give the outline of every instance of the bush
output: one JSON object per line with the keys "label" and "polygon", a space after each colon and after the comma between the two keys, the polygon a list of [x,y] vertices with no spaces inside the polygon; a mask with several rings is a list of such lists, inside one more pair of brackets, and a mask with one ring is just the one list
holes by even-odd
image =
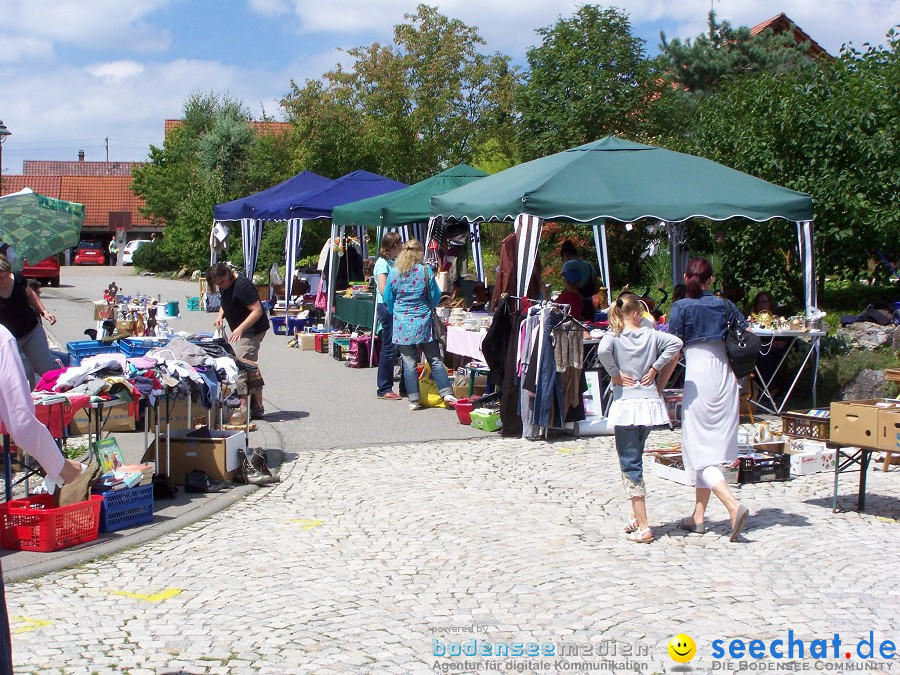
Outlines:
{"label": "bush", "polygon": [[177,252],[171,251],[171,245],[167,245],[167,240],[158,238],[140,246],[133,254],[133,262],[135,266],[157,273],[178,270],[180,266],[180,258]]}
{"label": "bush", "polygon": [[826,281],[824,291],[819,301],[820,306],[831,314],[858,314],[870,304],[882,304],[892,307],[894,302],[900,301],[900,287],[896,284],[865,285],[855,282]]}

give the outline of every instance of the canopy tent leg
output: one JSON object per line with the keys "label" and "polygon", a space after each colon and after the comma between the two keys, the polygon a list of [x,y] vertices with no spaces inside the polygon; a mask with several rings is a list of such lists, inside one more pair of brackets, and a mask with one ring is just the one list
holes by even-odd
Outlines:
{"label": "canopy tent leg", "polygon": [[251,281],[256,268],[262,233],[262,228],[260,222],[255,219],[246,218],[241,220],[242,236],[242,240],[245,268],[245,274]]}
{"label": "canopy tent leg", "polygon": [[689,258],[688,244],[689,244],[686,222],[672,222],[664,221],[665,223],[669,245],[673,287],[684,283],[684,276]]}
{"label": "canopy tent leg", "polygon": [[593,228],[594,239],[601,279],[607,290],[607,306],[609,305],[611,294],[611,287],[608,257],[606,231],[606,221],[593,224]]}
{"label": "canopy tent leg", "polygon": [[304,221],[301,219],[289,219],[287,222],[287,228],[285,244],[285,276],[284,280],[285,298],[285,307],[286,321],[289,314],[290,303],[294,274],[294,268],[301,249],[300,244]]}
{"label": "canopy tent leg", "polygon": [[480,237],[480,223],[469,221],[469,232],[473,259],[475,264],[476,276],[479,282],[485,285],[485,280],[482,251]]}
{"label": "canopy tent leg", "polygon": [[327,283],[326,294],[327,300],[325,322],[326,327],[329,331],[332,326],[332,320],[334,296],[333,290],[336,277],[335,266],[335,242],[338,237],[338,227],[332,223],[331,228],[331,236],[329,244],[329,271]]}
{"label": "canopy tent leg", "polygon": [[525,214],[519,214],[515,220],[515,229],[517,245],[517,295],[522,298],[527,297],[527,291],[531,277],[533,273],[537,256],[543,220],[536,216]]}
{"label": "canopy tent leg", "polygon": [[803,269],[806,312],[807,316],[812,316],[817,307],[817,297],[814,244],[813,220],[797,221],[800,258]]}

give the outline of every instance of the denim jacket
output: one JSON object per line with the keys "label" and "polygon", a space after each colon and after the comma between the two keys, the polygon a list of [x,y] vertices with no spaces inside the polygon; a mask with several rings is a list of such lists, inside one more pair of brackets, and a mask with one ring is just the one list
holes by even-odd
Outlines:
{"label": "denim jacket", "polygon": [[681,338],[685,345],[701,342],[724,341],[730,315],[735,316],[741,328],[747,328],[747,322],[733,302],[714,296],[710,291],[705,291],[699,299],[686,298],[678,301],[671,306],[669,318],[669,332]]}

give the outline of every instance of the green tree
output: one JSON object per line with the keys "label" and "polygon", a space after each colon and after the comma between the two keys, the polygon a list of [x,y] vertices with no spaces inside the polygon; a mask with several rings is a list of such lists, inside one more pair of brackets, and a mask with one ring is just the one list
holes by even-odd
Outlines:
{"label": "green tree", "polygon": [[673,80],[689,92],[710,92],[718,88],[727,78],[761,72],[777,73],[812,65],[812,58],[807,55],[809,43],[798,44],[790,33],[775,34],[770,28],[754,36],[746,25],[734,29],[728,21],[717,22],[715,11],[710,11],[708,18],[708,32],[693,39],[667,41],[664,32],[660,33],[660,50],[669,63]]}
{"label": "green tree", "polygon": [[318,80],[309,80],[301,87],[291,81],[291,92],[281,101],[296,129],[295,139],[298,145],[295,166],[328,171],[333,175],[364,168],[407,182],[418,181],[452,165],[468,161],[491,139],[497,139],[496,148],[511,154],[512,124],[511,93],[517,84],[517,75],[507,56],[482,54],[478,49],[485,44],[476,29],[441,15],[435,8],[420,4],[415,14],[405,16],[408,22],[395,27],[393,46],[374,44],[347,51],[355,59],[351,70],[338,66]]}
{"label": "green tree", "polygon": [[[668,147],[700,155],[775,183],[811,194],[814,206],[817,265],[821,288],[825,274],[851,279],[858,278],[876,248],[895,261],[900,255],[900,156],[898,134],[900,127],[900,40],[893,31],[888,34],[888,47],[868,47],[862,52],[846,48],[835,62],[819,62],[816,67],[775,74],[767,72],[724,82],[717,93],[700,101],[691,124],[692,134],[669,139]],[[796,258],[796,237],[793,227],[782,222],[754,223],[745,222],[715,226],[722,233],[724,266],[742,288],[763,288],[776,285],[799,294],[802,282]],[[875,275],[884,277],[889,270],[879,265]]]}
{"label": "green tree", "polygon": [[208,240],[214,205],[240,197],[270,183],[262,173],[268,167],[261,158],[262,150],[253,150],[257,141],[265,148],[268,141],[258,141],[249,127],[250,114],[240,102],[226,94],[208,93],[194,93],[184,103],[183,122],[168,133],[161,149],[151,145],[149,162],[134,171],[132,189],[145,201],[143,212],[156,222],[165,224],[164,238],[153,249],[153,264],[159,271],[173,267],[201,268],[208,263]]}
{"label": "green tree", "polygon": [[655,63],[645,57],[644,41],[632,35],[628,15],[616,8],[602,9],[595,5],[586,5],[579,8],[573,17],[558,20],[553,26],[537,29],[543,43],[527,52],[528,67],[518,99],[520,116],[518,138],[524,159],[531,159],[592,141],[611,134],[633,137],[646,131],[647,120],[642,113],[647,101],[666,94],[665,82],[654,67]]}

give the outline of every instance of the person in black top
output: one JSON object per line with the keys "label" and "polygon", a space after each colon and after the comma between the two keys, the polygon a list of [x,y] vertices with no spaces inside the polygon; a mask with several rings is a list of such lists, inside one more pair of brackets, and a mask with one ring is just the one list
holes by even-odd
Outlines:
{"label": "person in black top", "polygon": [[52,325],[56,323],[56,317],[45,308],[37,294],[29,287],[26,280],[20,274],[13,274],[10,263],[5,256],[0,255],[0,323],[8,329],[16,339],[30,385],[34,388],[36,376],[59,367],[50,351],[46,334],[39,319],[44,318]]}
{"label": "person in black top", "polygon": [[[223,327],[226,320],[232,332],[229,341],[238,357],[247,361],[258,362],[260,345],[269,328],[269,321],[261,306],[256,287],[244,276],[237,273],[223,261],[211,266],[207,274],[207,282],[218,287],[221,295],[221,305],[215,324],[217,328]],[[259,418],[265,414],[263,403],[262,386],[250,389],[246,372],[242,370],[238,378],[237,393],[241,400],[241,408],[232,415],[229,422],[233,424],[243,424],[247,419],[248,397],[252,398],[249,411],[251,418]]]}

